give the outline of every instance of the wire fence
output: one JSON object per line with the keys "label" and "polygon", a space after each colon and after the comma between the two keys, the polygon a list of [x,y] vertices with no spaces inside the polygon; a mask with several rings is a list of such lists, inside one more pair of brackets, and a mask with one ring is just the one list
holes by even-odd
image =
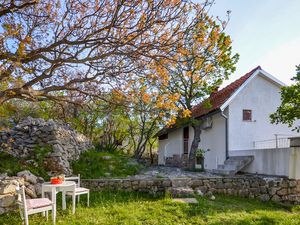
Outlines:
{"label": "wire fence", "polygon": [[[290,139],[288,139],[294,136],[282,134],[275,134],[275,138],[273,139],[266,140],[256,141],[253,142],[254,149],[270,149],[275,148],[273,149],[282,148],[289,148],[290,146]],[[286,137],[283,137],[284,136]]]}

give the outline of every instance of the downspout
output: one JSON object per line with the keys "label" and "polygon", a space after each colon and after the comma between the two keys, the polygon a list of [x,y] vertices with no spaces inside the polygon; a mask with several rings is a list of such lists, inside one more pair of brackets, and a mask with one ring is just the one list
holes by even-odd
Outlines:
{"label": "downspout", "polygon": [[224,113],[224,111],[221,111],[221,115],[225,120],[225,151],[226,161],[229,157],[228,142],[228,118]]}

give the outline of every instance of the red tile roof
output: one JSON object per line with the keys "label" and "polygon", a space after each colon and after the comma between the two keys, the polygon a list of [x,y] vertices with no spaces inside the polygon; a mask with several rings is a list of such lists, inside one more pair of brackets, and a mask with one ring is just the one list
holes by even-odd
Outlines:
{"label": "red tile roof", "polygon": [[[252,74],[258,70],[262,69],[260,68],[262,67],[258,66],[251,71],[246,74],[219,91],[215,93],[211,94],[211,96],[207,99],[199,104],[193,107],[192,112],[192,116],[195,118],[203,116],[209,113],[219,109],[246,80],[251,77]],[[209,102],[211,107],[207,107],[207,102]]]}

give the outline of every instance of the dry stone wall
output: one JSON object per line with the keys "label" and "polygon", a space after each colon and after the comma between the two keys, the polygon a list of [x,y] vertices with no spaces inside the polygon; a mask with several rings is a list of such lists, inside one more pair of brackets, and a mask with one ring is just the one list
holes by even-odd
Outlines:
{"label": "dry stone wall", "polygon": [[52,150],[47,156],[45,160],[45,168],[53,174],[63,173],[68,175],[72,173],[70,166],[70,162],[78,159],[81,153],[93,147],[88,138],[72,129],[68,125],[59,123],[52,120],[44,121],[46,120],[28,117],[8,131],[0,131],[0,151],[5,151],[14,156],[20,158],[29,157],[37,146],[43,147],[44,146],[49,146]]}
{"label": "dry stone wall", "polygon": [[44,181],[44,179],[40,177],[37,177],[30,172],[28,171],[21,171],[14,177],[9,177],[5,175],[0,175],[0,214],[11,211],[17,208],[16,201],[17,199],[16,188],[18,184],[21,186],[25,185],[25,190],[26,198],[36,198],[41,196],[41,186]]}
{"label": "dry stone wall", "polygon": [[82,180],[82,185],[89,188],[94,191],[99,191],[107,189],[148,192],[148,193],[163,192],[176,188],[177,192],[179,187],[188,190],[187,187],[192,189],[196,192],[201,191],[204,195],[221,194],[251,198],[256,198],[265,201],[273,201],[294,204],[300,204],[300,180],[296,180],[284,178],[273,178],[251,177],[244,176],[246,177],[220,178],[181,178],[171,179],[167,178],[145,179],[112,179]]}

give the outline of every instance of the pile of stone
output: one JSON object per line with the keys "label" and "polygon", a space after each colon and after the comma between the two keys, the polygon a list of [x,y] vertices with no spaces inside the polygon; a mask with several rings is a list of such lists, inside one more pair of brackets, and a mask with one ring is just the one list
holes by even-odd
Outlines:
{"label": "pile of stone", "polygon": [[21,186],[25,185],[25,190],[26,198],[36,198],[41,196],[41,185],[44,181],[42,177],[37,177],[28,171],[25,170],[20,172],[14,177],[10,177],[5,174],[0,175],[0,214],[10,211],[11,211],[17,208],[16,200],[17,200],[16,188],[18,184]]}
{"label": "pile of stone", "polygon": [[52,120],[46,121],[42,119],[28,117],[8,131],[0,131],[0,151],[4,151],[18,158],[23,158],[30,157],[34,152],[35,148],[49,146],[52,150],[45,159],[45,168],[52,174],[59,174],[63,173],[69,176],[72,172],[70,162],[78,159],[81,153],[93,147],[89,139],[83,135],[70,128],[68,125],[59,123]]}

